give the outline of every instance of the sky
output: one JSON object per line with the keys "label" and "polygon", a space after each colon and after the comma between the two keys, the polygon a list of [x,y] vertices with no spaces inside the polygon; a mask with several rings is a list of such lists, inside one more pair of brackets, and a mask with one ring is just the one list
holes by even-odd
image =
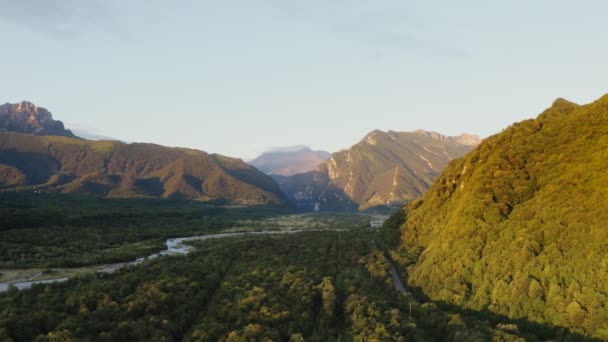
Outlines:
{"label": "sky", "polygon": [[56,118],[77,131],[134,142],[150,142],[171,146],[189,147],[246,159],[276,147],[302,144],[331,152],[350,147],[372,130],[410,131],[421,128],[449,135],[471,133],[486,137],[501,131],[514,122],[534,117],[559,97],[586,104],[608,92],[607,0],[418,1],[394,0],[162,0],[0,0],[0,103],[27,100],[50,110]]}

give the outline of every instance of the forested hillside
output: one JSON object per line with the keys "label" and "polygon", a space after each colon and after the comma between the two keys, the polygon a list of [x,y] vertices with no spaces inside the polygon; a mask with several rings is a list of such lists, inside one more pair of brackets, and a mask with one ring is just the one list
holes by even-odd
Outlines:
{"label": "forested hillside", "polygon": [[20,190],[33,189],[40,191],[86,194],[108,197],[150,197],[198,199],[208,201],[229,201],[247,204],[285,204],[284,196],[275,182],[268,176],[239,160],[192,149],[163,147],[159,145],[138,143],[128,144],[117,141],[90,141],[65,137],[32,135],[7,132],[0,132],[0,189]]}
{"label": "forested hillside", "polygon": [[516,123],[499,134],[486,139],[480,146],[463,158],[452,162],[422,199],[410,204],[399,214],[407,219],[402,228],[403,246],[418,248],[422,251],[416,264],[409,269],[410,285],[420,287],[430,298],[468,307],[568,328],[585,335],[608,339],[608,142],[608,94],[592,104],[581,106],[559,99],[536,119]]}
{"label": "forested hillside", "polygon": [[259,341],[456,341],[502,341],[506,342],[543,341],[557,338],[560,332],[549,328],[541,335],[500,318],[468,316],[463,313],[440,310],[434,303],[412,304],[412,296],[395,291],[390,279],[389,267],[381,252],[371,246],[370,240],[378,237],[371,231],[364,228],[338,232],[313,232],[272,237],[250,237],[221,239],[196,243],[197,251],[187,256],[162,257],[136,267],[128,267],[111,274],[91,274],[77,277],[65,283],[38,285],[27,291],[10,290],[0,294],[0,340],[15,341],[220,341],[232,342]]}

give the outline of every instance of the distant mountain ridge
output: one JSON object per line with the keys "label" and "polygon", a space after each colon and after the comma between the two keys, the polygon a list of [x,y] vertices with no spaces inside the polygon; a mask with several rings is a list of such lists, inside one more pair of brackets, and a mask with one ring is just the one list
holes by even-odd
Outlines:
{"label": "distant mountain ridge", "polygon": [[420,130],[412,132],[399,132],[374,130],[368,134],[358,143],[348,149],[335,153],[314,171],[287,177],[273,176],[284,192],[302,209],[313,210],[349,210],[364,209],[375,206],[396,205],[419,198],[431,185],[435,179],[451,160],[461,157],[477,145],[481,140],[478,136],[466,134],[455,137],[446,136],[439,133]]}
{"label": "distant mountain ridge", "polygon": [[51,113],[44,108],[35,105],[26,101],[15,104],[6,103],[0,106],[0,131],[4,131],[40,135],[63,136],[75,138],[76,136],[70,130],[66,129],[61,121],[54,120]]}
{"label": "distant mountain ridge", "polygon": [[307,147],[303,147],[293,151],[285,150],[266,152],[248,163],[267,174],[272,175],[290,176],[294,174],[308,172],[313,170],[320,164],[327,160],[331,154],[325,151],[314,151]]}
{"label": "distant mountain ridge", "polygon": [[245,204],[267,204],[284,205],[286,200],[276,183],[269,177],[238,159],[185,148],[172,148],[151,144],[136,143],[128,144],[117,141],[96,141],[54,136],[39,136],[8,132],[0,132],[0,189],[26,190],[31,189],[53,192],[90,194],[105,197],[139,197],[184,198],[208,201],[223,200]]}

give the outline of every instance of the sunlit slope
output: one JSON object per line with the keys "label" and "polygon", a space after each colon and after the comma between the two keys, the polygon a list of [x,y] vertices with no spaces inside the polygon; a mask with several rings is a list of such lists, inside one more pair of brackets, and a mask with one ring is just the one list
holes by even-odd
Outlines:
{"label": "sunlit slope", "polygon": [[283,204],[284,200],[279,188],[272,179],[240,160],[184,148],[172,148],[151,144],[127,144],[116,141],[91,141],[63,137],[37,136],[5,132],[0,132],[0,189],[27,189],[33,187],[46,191],[89,194],[114,197],[172,197],[208,200],[227,200],[247,204]]}
{"label": "sunlit slope", "polygon": [[311,209],[316,206],[321,210],[365,209],[376,206],[399,205],[418,198],[428,189],[435,179],[451,160],[462,156],[473,149],[479,142],[479,137],[466,134],[455,137],[445,136],[439,133],[420,130],[413,132],[400,132],[390,131],[386,132],[375,130],[366,135],[362,140],[348,149],[333,153],[329,159],[312,172],[284,177],[275,177],[285,193],[294,200],[299,207]]}
{"label": "sunlit slope", "polygon": [[568,327],[585,334],[608,339],[608,95],[591,104],[581,106],[559,99],[536,119],[523,121],[486,140],[467,156],[451,163],[421,200],[412,203],[402,210],[408,219],[402,227],[403,245],[410,247],[421,247],[423,251],[417,263],[410,271],[410,285],[421,287],[431,299],[442,300],[476,309],[486,309],[513,317],[525,317],[535,321]]}

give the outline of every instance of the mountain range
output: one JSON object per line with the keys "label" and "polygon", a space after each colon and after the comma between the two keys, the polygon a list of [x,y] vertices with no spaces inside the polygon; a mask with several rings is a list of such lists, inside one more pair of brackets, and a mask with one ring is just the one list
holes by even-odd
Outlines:
{"label": "mountain range", "polygon": [[117,141],[94,141],[78,138],[59,121],[54,120],[48,110],[25,101],[17,104],[0,105],[0,189],[34,189],[41,191],[72,193],[85,193],[104,197],[143,197],[186,198],[204,200],[225,200],[248,204],[295,204],[300,210],[359,210],[377,206],[395,206],[419,198],[430,186],[449,161],[461,157],[481,141],[477,136],[463,134],[457,138],[421,130],[413,132],[373,131],[349,149],[330,154],[324,151],[314,151],[307,147],[279,150],[265,153],[250,162],[251,167],[240,160],[184,148],[170,148],[152,144],[128,144]]}
{"label": "mountain range", "polygon": [[266,152],[248,163],[266,174],[273,175],[290,176],[294,174],[302,173],[312,171],[320,164],[327,160],[331,154],[326,151],[314,151],[308,147],[304,147],[291,151],[278,151]]}
{"label": "mountain range", "polygon": [[582,106],[560,99],[535,119],[514,124],[500,133],[486,139],[473,151],[463,158],[452,161],[423,198],[407,205],[400,213],[403,246],[410,250],[421,250],[416,263],[407,270],[410,286],[421,289],[431,299],[441,301],[477,310],[485,310],[514,318],[520,318],[566,328],[583,335],[608,340],[608,179],[608,94],[593,103]]}
{"label": "mountain range", "polygon": [[431,185],[435,179],[451,160],[461,157],[475,147],[480,141],[479,137],[466,134],[456,137],[445,136],[439,133],[420,130],[413,132],[375,131],[371,132],[349,149],[334,153],[327,161],[319,165],[314,171],[286,176],[277,175],[273,176],[290,199],[294,201],[299,208],[307,210],[352,210],[365,209],[376,206],[398,205],[419,198]]}

